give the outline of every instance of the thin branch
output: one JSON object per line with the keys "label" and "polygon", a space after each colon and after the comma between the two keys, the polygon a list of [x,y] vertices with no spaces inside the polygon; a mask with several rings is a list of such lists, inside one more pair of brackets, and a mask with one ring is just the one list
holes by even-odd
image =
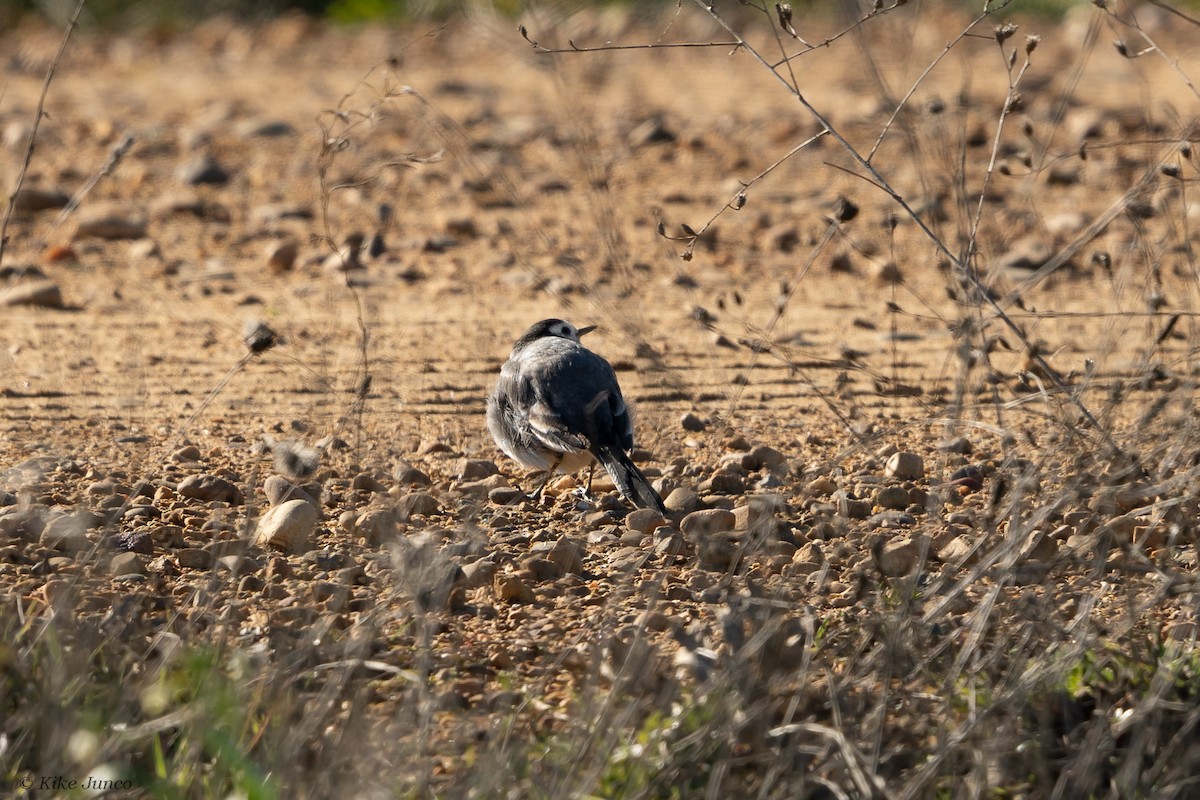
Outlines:
{"label": "thin branch", "polygon": [[904,96],[897,104],[892,114],[881,129],[875,142],[866,156],[866,161],[871,161],[897,118],[912,96],[929,75],[951,51],[957,45],[981,22],[988,17],[986,12],[974,19],[968,26],[946,45],[942,52],[935,58],[917,78]]}
{"label": "thin branch", "polygon": [[518,33],[540,54],[584,53],[613,51],[682,48],[740,47],[740,41],[707,42],[653,43],[630,45],[614,45],[610,43],[599,46],[579,46],[568,38],[568,48],[549,48],[542,45],[536,40],[530,38],[526,26],[518,25]]}
{"label": "thin branch", "polygon": [[71,35],[77,25],[86,1],[80,0],[69,20],[58,50],[55,56],[48,67],[36,107],[33,123],[27,141],[23,160],[0,227],[0,265],[2,265],[8,240],[7,230],[14,210],[16,197],[23,185],[32,159],[36,139],[44,113],[44,106],[52,79],[63,57]]}
{"label": "thin branch", "polygon": [[[841,147],[875,179],[886,194],[894,200],[926,237],[958,270],[979,294],[983,302],[989,305],[994,313],[1032,353],[1032,360],[1051,377],[1057,388],[1066,391],[1043,358],[1032,346],[1027,335],[1008,315],[998,301],[987,294],[978,278],[929,226],[903,197],[887,181],[874,165],[865,158],[795,86],[791,84],[752,46],[711,6],[700,0],[693,0],[727,31],[741,41],[743,49],[772,74],[829,133]],[[1072,402],[1094,430],[1099,434],[1113,454],[1123,453],[1110,433],[1097,419],[1079,398],[1072,396]]]}
{"label": "thin branch", "polygon": [[670,241],[687,241],[688,245],[682,256],[685,261],[691,259],[696,243],[725,212],[731,210],[739,212],[747,203],[746,190],[767,176],[803,149],[826,135],[827,131],[822,130],[802,142],[745,183],[740,181],[741,188],[732,198],[696,231],[684,225],[685,235],[680,237],[669,236],[664,231],[664,226],[660,223],[659,234]]}

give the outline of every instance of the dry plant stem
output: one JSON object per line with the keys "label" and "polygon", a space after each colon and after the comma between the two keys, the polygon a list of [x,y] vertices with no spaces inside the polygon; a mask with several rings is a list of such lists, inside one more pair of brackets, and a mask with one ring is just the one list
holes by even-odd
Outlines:
{"label": "dry plant stem", "polygon": [[618,45],[606,44],[601,46],[581,47],[568,38],[568,48],[547,48],[535,40],[530,38],[526,26],[518,25],[518,31],[525,40],[540,54],[582,53],[625,50],[667,49],[678,48],[738,47],[739,43],[735,41],[711,42],[654,43],[631,45]]}
{"label": "dry plant stem", "polygon": [[[1040,283],[1047,277],[1065,264],[1083,247],[1102,233],[1112,221],[1125,211],[1130,200],[1142,192],[1158,178],[1158,169],[1154,166],[1147,169],[1140,179],[1120,197],[1110,205],[1108,209],[1047,262],[1017,285],[1004,297],[998,301],[1001,306],[1006,308],[1018,300],[1026,291]],[[1040,317],[1056,312],[1039,312]],[[1137,313],[1122,311],[1119,315],[1125,315]],[[1195,312],[1180,312],[1189,316]]]}
{"label": "dry plant stem", "polygon": [[[1023,64],[1015,78],[1011,78],[1011,70],[1009,70],[1010,80],[1008,92],[996,124],[995,133],[987,167],[983,177],[983,184],[980,190],[975,213],[968,236],[968,245],[970,252],[964,260],[969,263],[973,258],[976,247],[979,228],[983,215],[988,189],[991,183],[999,153],[1004,127],[1010,113],[1013,100],[1017,97],[1019,84],[1031,64],[1028,52]],[[1007,67],[1007,61],[1004,57],[1003,43],[998,43],[1001,55]]]}
{"label": "dry plant stem", "polygon": [[919,87],[948,54],[978,25],[990,15],[986,12],[977,17],[946,45],[942,52],[933,59],[897,104],[891,115],[881,129],[875,142],[865,157],[868,162],[872,160],[901,112]]}
{"label": "dry plant stem", "polygon": [[249,352],[239,359],[213,388],[195,410],[180,426],[176,431],[176,442],[180,441],[196,420],[208,407],[215,399],[234,376],[244,368],[258,354]]}
{"label": "dry plant stem", "polygon": [[[787,286],[787,290],[777,303],[772,316],[764,330],[761,338],[768,339],[785,312],[792,296],[818,256],[828,244],[840,227],[840,223],[835,220],[830,223],[821,239],[813,248],[807,260],[800,265],[794,278]],[[732,418],[746,388],[746,384],[740,384],[731,399],[727,415]],[[751,356],[746,371],[753,371],[760,356],[760,348],[752,348]]]}
{"label": "dry plant stem", "polygon": [[1137,31],[1138,35],[1144,38],[1150,47],[1126,58],[1132,59],[1145,54],[1151,50],[1158,54],[1169,67],[1177,74],[1193,95],[1200,99],[1200,93],[1192,80],[1179,65],[1178,59],[1172,59],[1136,21],[1124,19],[1111,9],[1105,7],[1101,10],[1111,19],[1123,26]]}
{"label": "dry plant stem", "polygon": [[[779,61],[771,65],[772,70],[803,56],[815,50],[828,47],[838,40],[862,27],[866,23],[874,18],[881,16],[895,10],[905,3],[897,2],[890,6],[874,9],[863,16],[847,27],[816,44],[811,44],[803,40],[791,30],[787,32],[805,45],[805,49],[790,55],[786,55]],[[766,14],[766,8],[760,8]]]}
{"label": "dry plant stem", "polygon": [[1200,27],[1200,19],[1192,17],[1165,3],[1160,0],[1147,0],[1148,4],[1162,9],[1182,19],[1195,26]]}
{"label": "dry plant stem", "polygon": [[7,232],[14,209],[15,199],[23,185],[32,159],[36,139],[44,112],[45,101],[54,75],[63,57],[71,35],[77,25],[86,0],[80,0],[68,22],[57,53],[48,67],[36,107],[21,166],[0,226],[0,265],[3,265],[8,238]]}
{"label": "dry plant stem", "polygon": [[47,235],[54,232],[72,214],[101,179],[111,174],[128,152],[135,139],[134,134],[128,133],[113,147],[108,157],[97,172],[80,188],[54,220]]}
{"label": "dry plant stem", "polygon": [[684,240],[688,242],[684,255],[686,261],[694,251],[696,243],[724,213],[731,210],[738,211],[744,207],[745,197],[745,191],[769,175],[779,167],[801,151],[826,135],[828,131],[822,130],[799,144],[776,161],[746,182],[741,182],[742,189],[698,229],[691,234],[683,237],[664,237],[672,241]]}
{"label": "dry plant stem", "polygon": [[[702,0],[693,1],[712,16],[716,22],[742,43],[743,49],[762,66],[770,71],[839,144],[849,156],[862,166],[888,196],[902,208],[905,213],[940,252],[950,260],[978,293],[982,301],[991,306],[994,314],[1033,354],[1033,361],[1051,377],[1057,388],[1067,394],[1067,389],[1055,375],[1042,356],[1034,351],[1026,333],[1012,320],[996,300],[990,297],[978,279],[963,262],[928,225],[886,179],[829,121],[796,87],[788,83],[755,48],[748,44],[716,10]],[[1072,402],[1105,443],[1111,456],[1123,453],[1108,430],[1104,428],[1079,398],[1071,396]]]}
{"label": "dry plant stem", "polygon": [[[333,255],[340,254],[330,223],[329,206],[333,193],[344,186],[330,186],[329,172],[338,154],[344,150],[349,141],[349,137],[360,124],[370,121],[378,107],[398,96],[386,86],[381,98],[374,103],[366,114],[351,114],[345,107],[358,89],[365,86],[377,66],[368,70],[357,86],[341,98],[335,110],[327,112],[332,121],[327,124],[319,119],[323,134],[322,146],[318,159],[318,179],[320,194],[321,218],[325,242]],[[342,417],[355,419],[356,449],[361,447],[362,421],[371,382],[369,342],[369,334],[366,327],[364,306],[361,296],[350,277],[350,270],[343,270],[344,284],[354,303],[358,333],[358,368],[354,399],[347,414]],[[344,127],[334,136],[334,127],[340,123]],[[340,429],[340,420],[335,423],[334,434]]]}

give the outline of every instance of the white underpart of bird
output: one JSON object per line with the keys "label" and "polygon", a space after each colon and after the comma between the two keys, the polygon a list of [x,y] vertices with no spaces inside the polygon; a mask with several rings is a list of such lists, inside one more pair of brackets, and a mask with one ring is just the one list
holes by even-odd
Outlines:
{"label": "white underpart of bird", "polygon": [[608,361],[580,344],[580,337],[595,328],[578,328],[561,319],[546,319],[532,325],[515,343],[487,403],[487,428],[503,453],[528,468],[572,474],[598,461],[607,471],[621,495],[638,507],[653,509],[666,516],[664,502],[629,456],[634,444],[632,421],[614,371]]}

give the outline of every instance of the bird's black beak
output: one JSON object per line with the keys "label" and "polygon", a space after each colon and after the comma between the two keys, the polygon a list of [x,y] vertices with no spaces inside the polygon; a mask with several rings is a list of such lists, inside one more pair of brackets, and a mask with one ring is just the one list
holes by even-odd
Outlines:
{"label": "bird's black beak", "polygon": [[594,330],[599,326],[593,325],[587,326],[577,329],[577,335],[581,337],[586,334]]}

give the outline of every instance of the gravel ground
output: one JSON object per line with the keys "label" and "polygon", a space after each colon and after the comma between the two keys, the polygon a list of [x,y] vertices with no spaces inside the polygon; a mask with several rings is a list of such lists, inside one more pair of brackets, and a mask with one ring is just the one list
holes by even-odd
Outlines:
{"label": "gravel ground", "polygon": [[[1195,94],[1180,76],[1200,74],[1193,28],[1153,18],[1145,27],[1171,56],[1127,59],[1106,44],[1088,49],[1088,13],[1059,24],[1028,23],[999,50],[988,22],[920,84],[872,161],[950,249],[961,249],[975,224],[981,280],[1012,316],[1007,327],[887,195],[862,179],[831,136],[816,141],[747,189],[692,246],[688,239],[756,177],[820,129],[759,64],[728,47],[539,55],[506,21],[483,19],[440,27],[333,29],[292,17],[250,29],[217,19],[172,37],[79,35],[55,77],[4,257],[0,317],[0,599],[19,626],[56,616],[67,640],[100,632],[142,664],[119,679],[136,692],[176,644],[217,645],[296,676],[294,716],[345,730],[359,768],[382,763],[421,791],[466,792],[495,757],[523,797],[513,742],[577,741],[596,722],[636,734],[649,709],[696,708],[703,691],[737,697],[723,780],[771,795],[771,773],[792,752],[809,786],[840,785],[852,796],[931,796],[946,773],[983,786],[1055,786],[1117,785],[1135,749],[1151,789],[1179,780],[1180,750],[1137,743],[1142,694],[1092,690],[1109,738],[1061,733],[1069,758],[961,755],[993,734],[1002,751],[1037,704],[1035,672],[1058,675],[1102,652],[1154,667],[1154,647],[1196,654],[1196,307]],[[484,429],[484,399],[515,337],[545,316],[601,326],[587,343],[611,361],[636,412],[636,458],[667,502],[670,519],[627,506],[604,477],[560,476],[546,485],[503,458]],[[865,152],[914,80],[968,20],[900,9],[798,62],[805,98]],[[0,108],[0,180],[14,184],[48,57],[60,33],[33,27],[4,35],[9,58]],[[528,29],[545,47],[723,38],[699,11],[651,22],[605,11]],[[1164,741],[1194,722],[1195,671],[1165,703]],[[596,792],[588,765],[616,763],[581,744],[563,796]],[[299,737],[332,782],[328,730]],[[1099,741],[1116,753],[1086,782],[1080,755]],[[1065,266],[1015,296],[1006,296],[1062,251]],[[1011,101],[1029,32],[1043,36]],[[95,188],[60,222],[62,206],[96,175]],[[718,763],[710,751],[673,743],[693,763]],[[60,763],[25,753],[18,771]],[[984,693],[1015,704],[989,717]],[[262,322],[277,338],[246,338]]]}

